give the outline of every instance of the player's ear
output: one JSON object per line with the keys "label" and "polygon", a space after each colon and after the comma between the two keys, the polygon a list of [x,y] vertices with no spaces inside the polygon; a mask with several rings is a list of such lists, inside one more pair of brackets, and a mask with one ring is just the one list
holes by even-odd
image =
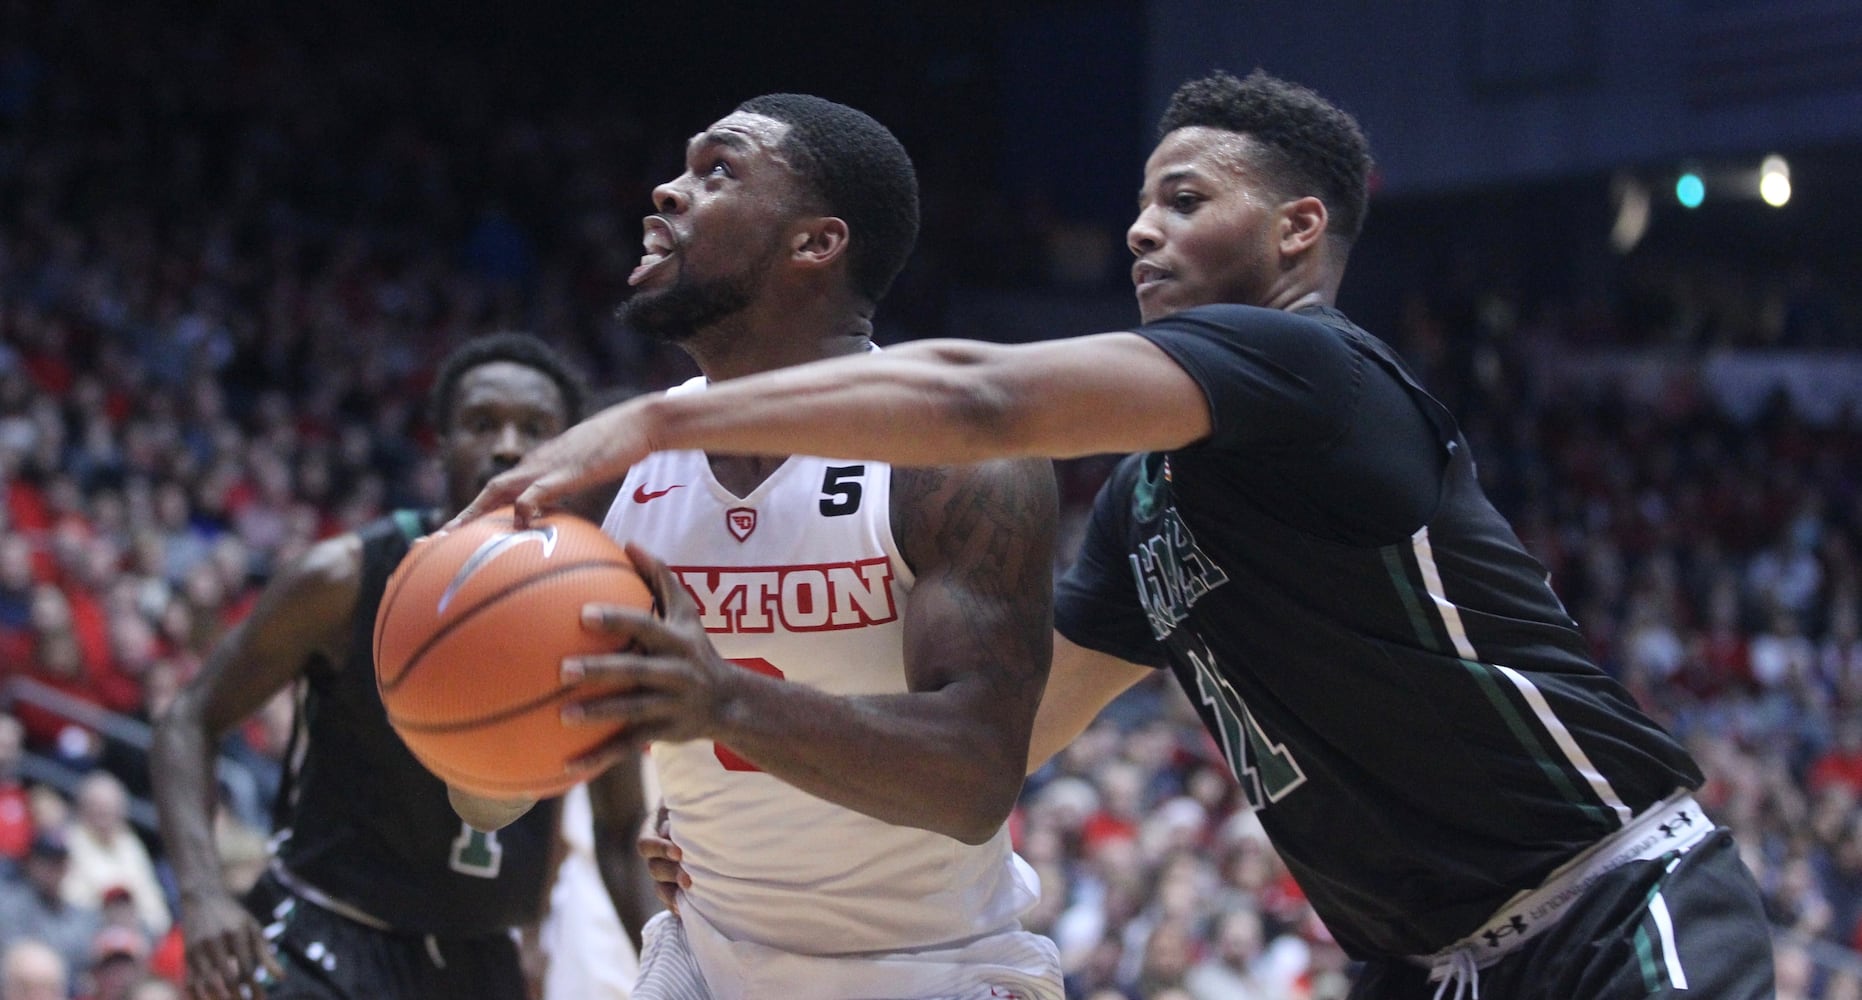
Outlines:
{"label": "player's ear", "polygon": [[849,243],[850,232],[844,220],[833,216],[814,217],[792,234],[792,256],[799,262],[820,266],[829,264],[843,256]]}
{"label": "player's ear", "polygon": [[1329,217],[1324,202],[1316,196],[1305,196],[1283,204],[1280,209],[1279,248],[1282,255],[1288,257],[1298,256],[1320,242],[1328,230]]}

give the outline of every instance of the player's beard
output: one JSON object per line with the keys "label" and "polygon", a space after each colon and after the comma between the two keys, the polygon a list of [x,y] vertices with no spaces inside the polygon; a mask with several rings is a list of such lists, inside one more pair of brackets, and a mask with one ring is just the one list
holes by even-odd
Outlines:
{"label": "player's beard", "polygon": [[638,293],[621,305],[617,311],[618,318],[626,325],[643,334],[668,343],[679,343],[690,338],[698,331],[718,324],[747,308],[768,265],[767,257],[758,266],[731,276],[691,280],[683,268],[670,287]]}

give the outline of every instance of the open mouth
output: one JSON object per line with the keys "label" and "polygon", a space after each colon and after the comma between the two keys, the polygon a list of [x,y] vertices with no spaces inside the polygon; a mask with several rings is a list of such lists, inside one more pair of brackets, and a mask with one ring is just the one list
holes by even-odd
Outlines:
{"label": "open mouth", "polygon": [[1156,264],[1144,261],[1138,261],[1132,266],[1131,275],[1134,286],[1139,292],[1143,292],[1149,286],[1154,285],[1169,278],[1171,273]]}
{"label": "open mouth", "polygon": [[658,216],[649,216],[644,220],[643,253],[639,263],[629,276],[628,281],[629,286],[637,286],[675,256],[677,249],[676,241],[667,223]]}

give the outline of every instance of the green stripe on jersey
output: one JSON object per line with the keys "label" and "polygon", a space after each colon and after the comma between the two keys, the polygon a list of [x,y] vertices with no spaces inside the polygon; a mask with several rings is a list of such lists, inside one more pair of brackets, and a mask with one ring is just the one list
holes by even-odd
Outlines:
{"label": "green stripe on jersey", "polygon": [[1382,547],[1382,554],[1394,587],[1401,600],[1419,640],[1428,651],[1440,654],[1447,652],[1439,646],[1434,631],[1430,627],[1407,573],[1402,554],[1409,547],[1392,545]]}
{"label": "green stripe on jersey", "polygon": [[1462,659],[1460,663],[1476,681],[1509,729],[1541,770],[1566,799],[1586,812],[1592,818],[1608,824],[1610,818],[1597,806],[1586,798],[1573,782],[1561,759],[1549,753],[1528,721],[1518,710],[1494,676],[1494,668],[1488,664]]}
{"label": "green stripe on jersey", "polygon": [[[1475,680],[1510,731],[1562,796],[1594,819],[1609,824],[1609,816],[1577,787],[1568,768],[1576,764],[1548,751],[1538,732],[1513,702],[1496,676],[1496,666],[1458,655],[1457,660]],[[1403,603],[1419,642],[1427,651],[1442,655],[1455,655],[1451,650],[1443,648],[1440,635],[1432,626],[1424,602],[1410,576],[1404,552],[1420,560],[1412,539],[1411,544],[1384,546],[1382,553],[1393,586]],[[1437,605],[1434,595],[1428,595],[1428,607]]]}

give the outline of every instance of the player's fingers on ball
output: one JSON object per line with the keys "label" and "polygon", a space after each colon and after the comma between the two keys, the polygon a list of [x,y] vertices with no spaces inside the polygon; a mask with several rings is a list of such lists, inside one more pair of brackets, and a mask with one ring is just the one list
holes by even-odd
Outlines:
{"label": "player's fingers on ball", "polygon": [[521,490],[515,492],[512,502],[515,527],[521,529],[527,527],[532,520],[543,515],[550,495],[541,479],[524,485]]}
{"label": "player's fingers on ball", "polygon": [[635,565],[638,572],[651,583],[666,567],[665,563],[649,550],[636,541],[629,540],[623,545],[629,558]]}
{"label": "player's fingers on ball", "polygon": [[489,511],[505,505],[517,494],[522,484],[513,478],[514,470],[508,470],[489,480],[479,493],[452,519],[441,530],[452,530]]}
{"label": "player's fingers on ball", "polygon": [[580,620],[584,629],[632,639],[641,629],[653,624],[657,621],[651,613],[638,608],[604,602],[589,602],[582,606]]}
{"label": "player's fingers on ball", "polygon": [[680,617],[696,613],[695,605],[689,593],[667,564],[636,542],[630,541],[624,546],[629,558],[654,595],[660,614],[668,618]]}
{"label": "player's fingers on ball", "polygon": [[622,731],[617,736],[576,759],[575,765],[581,767],[620,748],[634,745],[659,737],[650,733],[662,728],[674,705],[674,698],[656,693],[620,693],[564,704],[560,715],[565,724],[581,724],[621,725]]}
{"label": "player's fingers on ball", "polygon": [[582,654],[563,658],[561,669],[561,682],[566,685],[587,683],[630,691],[646,684],[649,679],[648,656],[627,651],[601,654]]}
{"label": "player's fingers on ball", "polygon": [[676,915],[678,911],[676,899],[677,891],[675,887],[662,883],[655,882],[654,889],[656,895],[666,907]]}
{"label": "player's fingers on ball", "polygon": [[630,641],[629,648],[640,652],[686,656],[692,653],[695,641],[703,641],[703,630],[684,627],[685,622],[695,620],[695,612],[688,618],[681,609],[664,618],[636,609],[615,605],[616,614],[605,619],[613,624],[606,631],[627,635]]}

